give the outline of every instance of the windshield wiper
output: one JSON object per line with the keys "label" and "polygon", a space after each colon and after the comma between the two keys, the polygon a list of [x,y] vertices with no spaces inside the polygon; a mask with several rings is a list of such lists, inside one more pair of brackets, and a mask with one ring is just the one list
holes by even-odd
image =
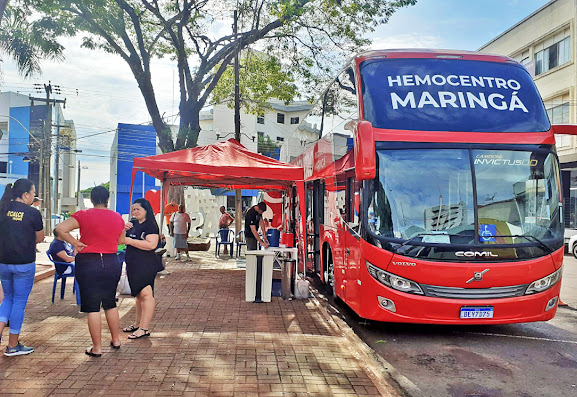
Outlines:
{"label": "windshield wiper", "polygon": [[500,235],[498,236],[483,236],[486,237],[494,237],[494,238],[498,237],[523,238],[524,238],[530,241],[532,240],[538,243],[548,251],[550,252],[548,253],[553,253],[554,249],[549,246],[535,236],[519,235]]}

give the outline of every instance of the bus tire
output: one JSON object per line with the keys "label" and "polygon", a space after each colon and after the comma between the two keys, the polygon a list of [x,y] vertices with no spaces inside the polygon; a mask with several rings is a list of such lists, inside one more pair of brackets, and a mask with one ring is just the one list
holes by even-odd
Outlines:
{"label": "bus tire", "polygon": [[327,270],[326,285],[327,295],[331,296],[336,297],[335,288],[334,266],[331,254],[327,263]]}

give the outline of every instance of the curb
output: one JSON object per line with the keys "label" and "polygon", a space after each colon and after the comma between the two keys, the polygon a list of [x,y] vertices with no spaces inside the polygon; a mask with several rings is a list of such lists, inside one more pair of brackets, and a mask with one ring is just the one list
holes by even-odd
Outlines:
{"label": "curb", "polygon": [[310,288],[312,293],[311,300],[320,310],[324,317],[335,324],[350,344],[349,345],[355,356],[362,362],[366,372],[382,396],[387,397],[419,397],[423,396],[422,390],[407,378],[396,371],[394,367],[378,354],[358,336],[355,333],[346,322],[329,310],[329,303],[325,298],[319,297],[320,293],[311,283]]}

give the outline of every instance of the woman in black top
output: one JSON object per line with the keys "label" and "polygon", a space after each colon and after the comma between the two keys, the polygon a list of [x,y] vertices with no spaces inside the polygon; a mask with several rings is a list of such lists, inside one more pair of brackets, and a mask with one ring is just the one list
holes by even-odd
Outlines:
{"label": "woman in black top", "polygon": [[149,326],[153,316],[155,307],[154,288],[154,282],[157,272],[162,270],[162,258],[155,253],[159,239],[159,229],[150,203],[145,199],[141,198],[134,201],[131,211],[132,219],[127,225],[125,244],[126,244],[126,258],[127,274],[132,296],[136,296],[136,318],[133,324],[123,329],[124,332],[131,332],[128,338],[133,339],[149,336]]}
{"label": "woman in black top", "polygon": [[39,211],[31,207],[35,194],[35,186],[29,179],[19,179],[13,185],[7,184],[0,203],[0,276],[4,294],[4,298],[0,306],[0,338],[5,327],[9,323],[10,331],[8,344],[4,353],[7,357],[32,353],[35,349],[23,345],[18,341],[24,317],[26,304],[34,282],[35,274],[36,244],[44,240],[42,216]]}

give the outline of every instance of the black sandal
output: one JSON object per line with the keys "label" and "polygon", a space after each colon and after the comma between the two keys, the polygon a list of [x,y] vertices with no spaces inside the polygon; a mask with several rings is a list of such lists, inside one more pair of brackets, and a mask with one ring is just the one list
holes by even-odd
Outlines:
{"label": "black sandal", "polygon": [[143,337],[147,337],[150,336],[150,332],[149,334],[148,330],[143,329],[141,330],[145,332],[141,335],[135,335],[135,333],[133,333],[127,337],[129,338],[127,339],[138,339]]}
{"label": "black sandal", "polygon": [[91,346],[90,350],[85,350],[85,354],[92,357],[101,357],[102,355],[102,353],[98,354],[97,353],[93,353],[93,349]]}
{"label": "black sandal", "polygon": [[120,349],[121,345],[120,344],[118,345],[114,345],[112,341],[111,340],[110,345],[112,348],[117,350]]}
{"label": "black sandal", "polygon": [[128,332],[126,333],[133,332],[139,329],[139,327],[137,327],[133,324],[132,324],[127,327],[123,328],[123,332]]}

